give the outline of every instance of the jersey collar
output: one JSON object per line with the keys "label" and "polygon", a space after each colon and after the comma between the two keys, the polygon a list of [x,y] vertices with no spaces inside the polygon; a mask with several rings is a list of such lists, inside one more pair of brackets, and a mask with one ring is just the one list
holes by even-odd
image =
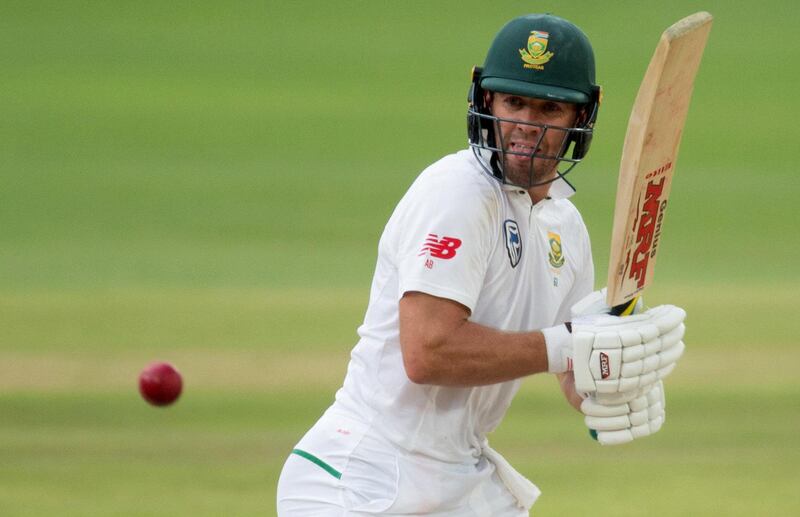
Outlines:
{"label": "jersey collar", "polygon": [[[551,183],[547,196],[547,199],[566,199],[572,196],[576,191],[575,187],[568,181],[564,177],[560,177]],[[524,191],[524,188],[514,185],[501,183],[501,188],[506,191]]]}
{"label": "jersey collar", "polygon": [[[562,176],[552,182],[548,194],[547,199],[566,199],[572,196],[576,191],[575,187],[563,176]],[[508,191],[517,191],[522,189],[522,187],[503,183],[501,183],[501,189]],[[474,162],[477,169],[483,174],[487,174],[474,157],[471,157]],[[487,160],[490,154],[489,150],[481,149],[479,151]],[[467,149],[466,152],[473,154],[472,149]],[[499,182],[497,178],[494,179]]]}

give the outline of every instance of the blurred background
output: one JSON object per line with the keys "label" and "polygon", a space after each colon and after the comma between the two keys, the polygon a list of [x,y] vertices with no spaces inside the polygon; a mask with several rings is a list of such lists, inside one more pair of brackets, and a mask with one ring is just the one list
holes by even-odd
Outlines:
{"label": "blurred background", "polygon": [[[604,282],[618,163],[630,108],[661,31],[684,16],[704,9],[716,16],[686,125],[653,289],[647,292],[648,304],[675,303],[688,308],[687,354],[667,383],[668,419],[660,434],[622,447],[603,448],[589,439],[580,416],[564,404],[551,377],[529,378],[491,442],[545,492],[535,507],[537,515],[584,515],[602,508],[608,515],[787,515],[800,513],[798,350],[792,320],[800,310],[797,222],[797,84],[796,3],[787,1],[560,2],[208,1],[1,1],[0,6],[0,515],[274,515],[275,483],[287,452],[328,405],[340,384],[367,300],[379,235],[392,209],[419,171],[440,157],[465,147],[466,97],[470,68],[481,63],[494,34],[509,18],[530,12],[551,12],[577,23],[592,40],[605,96],[589,158],[573,172],[579,206],[592,235],[599,282]],[[137,373],[152,360],[170,360],[184,375],[185,391],[176,405],[162,410],[145,405],[137,393]]]}

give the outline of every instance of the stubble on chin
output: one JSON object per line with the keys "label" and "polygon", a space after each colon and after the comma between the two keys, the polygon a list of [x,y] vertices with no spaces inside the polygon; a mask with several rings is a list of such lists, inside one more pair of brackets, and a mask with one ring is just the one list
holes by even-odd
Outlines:
{"label": "stubble on chin", "polygon": [[503,161],[505,177],[507,182],[526,188],[552,180],[556,175],[555,171],[558,161],[550,159],[533,158],[527,167],[519,165],[510,166],[505,158]]}

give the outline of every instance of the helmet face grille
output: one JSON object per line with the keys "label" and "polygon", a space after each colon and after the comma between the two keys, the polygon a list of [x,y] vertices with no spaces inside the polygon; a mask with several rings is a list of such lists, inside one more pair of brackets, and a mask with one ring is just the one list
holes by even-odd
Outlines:
{"label": "helmet face grille", "polygon": [[[550,183],[567,174],[581,161],[583,156],[576,155],[579,140],[586,138],[592,134],[592,128],[568,127],[560,127],[508,119],[502,119],[489,114],[481,113],[470,107],[468,114],[471,127],[469,144],[483,169],[489,174],[506,184],[518,186],[525,189]],[[537,140],[529,150],[513,150],[503,139],[502,134],[498,129],[498,124],[506,122],[535,128],[538,135]],[[562,144],[555,154],[542,151],[540,147],[545,137],[554,138]],[[514,161],[528,165],[512,167],[509,162],[514,157],[518,158]]]}
{"label": "helmet face grille", "polygon": [[[479,85],[480,79],[478,69],[470,89],[467,119],[469,144],[484,171],[504,183],[525,188],[529,188],[550,183],[566,175],[584,158],[588,151],[592,139],[599,101],[589,103],[581,108],[578,125],[574,127],[562,127],[518,120],[500,118],[491,114],[489,109],[484,105],[484,94]],[[504,142],[500,126],[504,122],[531,128],[530,134],[538,134],[537,141],[531,145],[529,149],[516,150]],[[559,149],[548,151],[542,150],[541,143],[547,137],[552,141],[561,142]],[[516,162],[514,167],[509,167],[509,158]],[[599,99],[599,87],[596,94]],[[521,159],[513,160],[513,156]]]}

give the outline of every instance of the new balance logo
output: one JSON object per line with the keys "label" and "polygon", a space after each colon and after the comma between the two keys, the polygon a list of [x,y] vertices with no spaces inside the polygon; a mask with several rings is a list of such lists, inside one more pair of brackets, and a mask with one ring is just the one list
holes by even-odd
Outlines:
{"label": "new balance logo", "polygon": [[428,234],[424,244],[418,256],[421,256],[427,254],[434,258],[445,259],[452,259],[456,254],[456,250],[461,246],[462,242],[460,239],[445,236],[440,239],[437,234]]}

